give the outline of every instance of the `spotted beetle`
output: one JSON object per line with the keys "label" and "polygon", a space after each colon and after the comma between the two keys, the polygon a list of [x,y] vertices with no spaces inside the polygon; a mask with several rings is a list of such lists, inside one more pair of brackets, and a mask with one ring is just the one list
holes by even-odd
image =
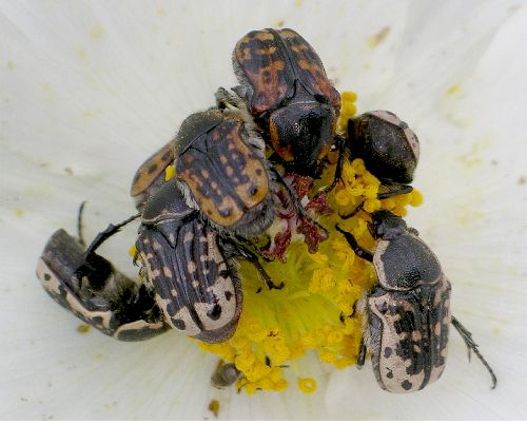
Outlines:
{"label": "spotted beetle", "polygon": [[360,247],[353,235],[337,226],[337,230],[342,233],[357,256],[373,263],[378,282],[367,294],[358,307],[364,314],[364,334],[357,363],[360,368],[364,363],[367,350],[371,355],[373,370],[380,388],[391,392],[400,393],[420,390],[440,377],[445,367],[450,322],[458,330],[470,351],[475,353],[491,374],[493,389],[496,385],[496,377],[493,371],[478,349],[470,334],[451,313],[450,304],[451,285],[442,270],[439,262],[432,250],[418,237],[416,229],[408,228],[403,219],[388,211],[382,210],[373,213],[370,230],[377,243],[374,253]]}
{"label": "spotted beetle", "polygon": [[233,232],[244,237],[260,233],[270,225],[273,219],[272,178],[269,173],[263,154],[264,142],[251,127],[251,120],[244,119],[238,110],[222,110],[213,108],[206,111],[193,114],[184,120],[175,139],[143,163],[137,172],[132,185],[131,193],[135,198],[138,209],[141,209],[145,199],[154,193],[164,182],[164,171],[169,164],[175,163],[176,176],[192,207],[200,210],[205,217],[219,228]]}
{"label": "spotted beetle", "polygon": [[[107,229],[97,235],[87,249],[83,250],[83,241],[79,242],[62,230],[57,231],[47,243],[38,264],[37,275],[45,289],[52,298],[85,322],[116,339],[132,341],[147,339],[172,328],[202,341],[213,343],[224,341],[234,333],[242,307],[242,295],[235,259],[242,258],[252,262],[270,288],[281,288],[274,285],[254,254],[248,249],[215,230],[202,218],[199,211],[188,206],[178,180],[174,179],[167,182],[145,202],[142,212],[117,225],[110,224]],[[141,284],[137,284],[114,269],[110,262],[94,252],[104,241],[138,216],[142,218],[136,245],[137,253],[134,260],[141,262]]]}
{"label": "spotted beetle", "polygon": [[164,332],[170,328],[164,321],[159,308],[156,303],[154,291],[148,289],[143,285],[139,285],[115,269],[108,260],[94,253],[87,256],[81,243],[61,228],[50,237],[38,262],[36,273],[47,293],[60,305],[73,313],[84,322],[117,339],[127,341],[145,340]]}
{"label": "spotted beetle", "polygon": [[287,169],[300,174],[312,176],[319,173],[321,161],[328,152],[333,141],[336,120],[340,110],[340,95],[328,79],[323,65],[318,55],[305,39],[292,29],[275,30],[269,28],[250,32],[240,39],[235,46],[232,59],[234,71],[240,85],[234,88],[235,92],[247,102],[249,111],[264,133],[264,137],[270,144],[277,156],[278,160],[285,164]]}
{"label": "spotted beetle", "polygon": [[[203,216],[219,230],[245,241],[263,233],[276,217],[287,220],[288,225],[303,234],[311,252],[317,251],[318,243],[327,237],[327,231],[316,222],[305,211],[295,190],[263,155],[265,146],[264,142],[258,134],[244,101],[236,95],[221,88],[216,93],[217,107],[190,116],[183,122],[175,140],[164,146],[141,165],[134,178],[131,191],[136,201],[137,209],[141,210],[145,200],[165,182],[164,171],[174,159],[175,167],[175,177],[179,180],[191,206],[201,211]],[[280,251],[261,250],[261,254],[270,259],[281,258]],[[288,206],[292,211],[284,211]]]}

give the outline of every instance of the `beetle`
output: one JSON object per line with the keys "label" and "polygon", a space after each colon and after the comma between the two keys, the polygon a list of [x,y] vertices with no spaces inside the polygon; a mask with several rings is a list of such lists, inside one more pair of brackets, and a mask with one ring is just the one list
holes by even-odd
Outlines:
{"label": "beetle", "polygon": [[[83,251],[83,242],[75,239],[63,230],[55,232],[46,245],[37,266],[37,276],[50,296],[81,319],[106,334],[120,340],[133,341],[148,339],[171,328],[205,342],[214,343],[225,341],[234,333],[242,307],[242,292],[236,262],[237,258],[246,259],[254,265],[269,287],[280,288],[274,285],[254,254],[248,249],[220,233],[203,220],[199,211],[188,206],[178,180],[174,179],[165,183],[144,205],[142,212],[116,225],[110,224],[107,229],[98,234],[88,247]],[[96,253],[97,248],[108,238],[140,215],[141,223],[135,245],[137,252],[134,259],[141,263],[140,275],[142,283],[137,284],[114,269],[111,263]]]}
{"label": "beetle", "polygon": [[343,163],[345,159],[350,161],[358,158],[362,159],[367,170],[382,182],[377,199],[385,199],[396,195],[409,193],[414,189],[409,184],[413,181],[415,170],[417,166],[420,154],[420,145],[417,135],[410,129],[408,125],[392,112],[384,110],[376,110],[364,113],[348,120],[346,137],[336,136],[336,141],[332,148],[332,152],[337,152],[335,174],[333,182],[324,192],[328,192],[333,189],[341,177]]}
{"label": "beetle", "polygon": [[385,390],[398,393],[417,391],[440,378],[446,363],[449,328],[451,323],[461,335],[470,351],[475,353],[490,373],[492,380],[492,389],[496,386],[497,380],[494,372],[480,352],[470,333],[451,313],[450,303],[451,285],[445,275],[437,258],[430,248],[419,238],[416,230],[408,227],[403,219],[386,210],[380,210],[372,214],[370,230],[377,243],[374,253],[362,248],[351,233],[345,231],[337,225],[337,230],[342,233],[357,256],[372,263],[379,281],[367,294],[358,306],[364,315],[363,337],[357,363],[360,368],[364,363],[367,351],[371,354],[373,370],[380,387]]}
{"label": "beetle", "polygon": [[58,229],[49,239],[37,264],[36,274],[46,292],[60,305],[73,313],[84,322],[96,328],[105,334],[124,341],[136,341],[148,339],[166,331],[169,327],[163,320],[160,310],[155,301],[154,293],[143,285],[139,285],[115,269],[109,261],[95,253],[86,256],[82,244],[62,229]]}
{"label": "beetle", "polygon": [[261,139],[237,110],[221,110],[217,108],[212,108],[206,111],[192,114],[183,121],[175,139],[163,147],[145,162],[138,170],[132,184],[131,193],[139,210],[144,205],[145,199],[152,195],[164,182],[164,169],[174,163],[176,172],[175,177],[180,181],[190,206],[200,210],[205,217],[217,227],[245,237],[249,237],[262,232],[270,225],[273,219],[272,177],[269,173],[263,153],[264,144]]}
{"label": "beetle", "polygon": [[302,175],[317,175],[321,169],[321,162],[328,152],[333,141],[335,126],[340,109],[340,95],[329,80],[319,56],[307,41],[292,29],[284,29],[276,30],[267,28],[249,32],[237,42],[232,57],[234,72],[240,85],[232,89],[246,101],[249,111],[264,134],[264,138],[274,150],[277,160],[285,165],[287,169]]}
{"label": "beetle", "polygon": [[[152,195],[164,182],[164,170],[173,162],[175,166],[175,177],[179,180],[188,200],[189,206],[199,209],[202,214],[215,228],[245,241],[262,234],[273,222],[279,208],[289,206],[294,210],[287,215],[295,227],[304,234],[310,251],[315,252],[319,242],[326,238],[327,232],[309,216],[302,206],[296,193],[276,169],[264,156],[265,143],[259,135],[244,101],[220,87],[216,94],[217,107],[191,115],[184,120],[175,139],[163,147],[140,166],[132,183],[131,194],[135,197],[137,209],[141,210],[146,198]],[[273,254],[266,253],[265,257],[274,258]],[[279,216],[285,218],[282,211]]]}

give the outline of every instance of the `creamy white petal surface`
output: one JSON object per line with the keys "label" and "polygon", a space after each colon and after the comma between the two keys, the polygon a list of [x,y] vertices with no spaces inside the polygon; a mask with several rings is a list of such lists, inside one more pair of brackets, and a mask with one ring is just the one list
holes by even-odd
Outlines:
{"label": "creamy white petal surface", "polygon": [[[527,368],[523,361],[527,345],[525,280],[527,275],[527,160],[525,120],[527,81],[527,6],[519,1],[283,2],[70,2],[64,1],[0,2],[0,245],[1,249],[0,304],[2,345],[0,349],[0,418],[214,418],[206,408],[211,399],[219,399],[221,418],[297,418],[498,419],[527,417],[524,395],[527,388]],[[469,365],[461,338],[452,332],[447,370],[440,381],[415,395],[395,396],[378,390],[368,364],[361,372],[353,368],[337,371],[321,365],[310,355],[291,368],[291,388],[284,393],[261,393],[251,397],[229,390],[220,392],[207,385],[217,360],[174,332],[144,343],[120,343],[93,331],[83,336],[76,331],[79,321],[56,305],[43,291],[34,274],[35,263],[49,235],[60,226],[74,233],[79,202],[88,200],[85,225],[88,239],[110,222],[118,222],[134,212],[128,189],[134,171],[147,156],[171,138],[186,115],[210,105],[217,86],[234,86],[230,57],[235,42],[248,30],[281,25],[296,29],[317,49],[338,89],[352,89],[359,94],[359,111],[389,108],[410,124],[421,138],[422,153],[415,184],[424,194],[426,203],[407,217],[437,253],[453,285],[454,314],[471,330],[482,351],[495,368],[499,381],[497,389],[491,392],[488,374],[474,357]],[[103,251],[127,274],[135,274],[125,250],[133,242],[135,226],[105,244]],[[293,383],[298,373],[316,378],[319,388],[314,395],[303,395]]]}

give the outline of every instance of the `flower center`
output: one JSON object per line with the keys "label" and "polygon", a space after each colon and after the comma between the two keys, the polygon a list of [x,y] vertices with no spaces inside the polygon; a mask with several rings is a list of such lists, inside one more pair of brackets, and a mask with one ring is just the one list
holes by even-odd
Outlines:
{"label": "flower center", "polygon": [[[356,310],[357,303],[376,281],[375,274],[370,264],[355,256],[345,239],[335,228],[337,223],[344,229],[352,233],[363,247],[373,249],[375,244],[367,228],[370,213],[379,209],[387,209],[400,216],[406,215],[406,205],[418,206],[422,200],[420,193],[415,190],[408,194],[396,196],[382,201],[376,198],[380,182],[366,170],[362,161],[358,159],[344,165],[340,182],[328,195],[328,203],[335,213],[318,217],[317,221],[329,231],[329,238],[321,242],[316,253],[311,254],[303,240],[293,240],[287,249],[285,262],[276,261],[264,263],[264,267],[276,284],[284,282],[284,289],[267,289],[253,266],[246,262],[240,262],[240,270],[244,300],[243,308],[235,334],[225,342],[217,344],[198,343],[202,349],[216,354],[225,361],[233,363],[242,374],[236,386],[250,394],[258,390],[282,390],[288,387],[287,378],[295,377],[299,389],[307,394],[316,391],[316,380],[307,376],[295,361],[308,352],[314,353],[320,361],[341,368],[355,364],[362,335],[361,316]],[[345,133],[347,122],[356,112],[355,104],[356,94],[345,91],[342,95],[342,108],[337,128],[338,132]],[[328,168],[314,187],[330,184],[333,178],[335,166]],[[358,207],[363,208],[354,214]]]}

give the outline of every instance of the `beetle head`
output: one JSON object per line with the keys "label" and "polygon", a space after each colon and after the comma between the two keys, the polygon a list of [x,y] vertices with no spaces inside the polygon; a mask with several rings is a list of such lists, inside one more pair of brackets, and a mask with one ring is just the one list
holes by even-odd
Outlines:
{"label": "beetle head", "polygon": [[330,144],[333,139],[334,119],[334,114],[329,104],[312,101],[307,102],[294,102],[273,112],[270,117],[269,128],[272,147],[280,157],[293,171],[303,175],[308,175],[312,176],[318,172],[320,161],[329,151]]}
{"label": "beetle head", "polygon": [[372,221],[369,225],[369,229],[373,237],[376,239],[390,240],[406,232],[407,230],[407,224],[402,218],[386,210],[380,210],[372,213]]}

